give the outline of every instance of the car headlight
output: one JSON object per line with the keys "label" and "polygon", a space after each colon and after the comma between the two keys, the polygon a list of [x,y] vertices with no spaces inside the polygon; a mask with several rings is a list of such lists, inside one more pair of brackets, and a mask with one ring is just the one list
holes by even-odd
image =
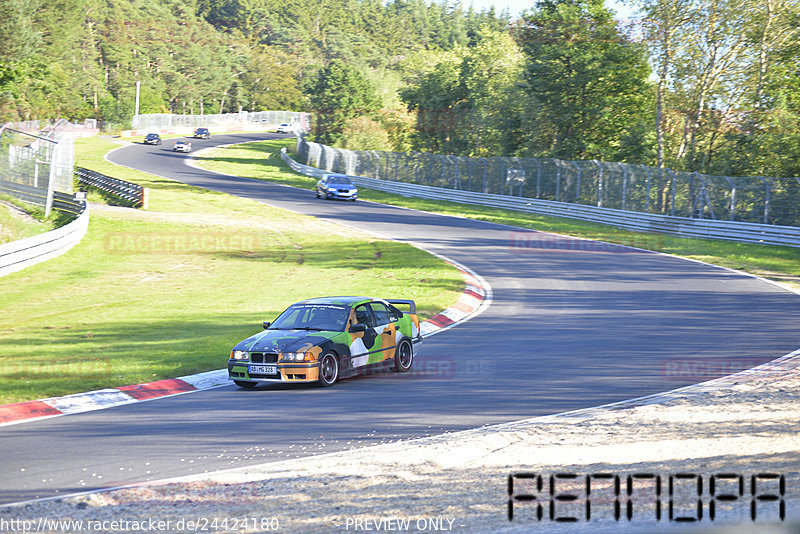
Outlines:
{"label": "car headlight", "polygon": [[233,350],[231,357],[236,360],[248,360],[249,358],[249,352],[247,351],[235,350],[234,352]]}
{"label": "car headlight", "polygon": [[328,191],[331,192],[336,192],[336,188],[328,188]]}
{"label": "car headlight", "polygon": [[301,352],[295,353],[285,353],[281,356],[282,361],[309,361],[313,360],[313,354]]}

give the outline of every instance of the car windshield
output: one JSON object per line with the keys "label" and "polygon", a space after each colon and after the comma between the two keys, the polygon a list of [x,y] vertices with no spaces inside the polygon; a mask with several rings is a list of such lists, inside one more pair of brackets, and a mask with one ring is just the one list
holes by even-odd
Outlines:
{"label": "car windshield", "polygon": [[158,136],[158,134],[149,134],[145,137],[150,138],[157,138]]}
{"label": "car windshield", "polygon": [[330,184],[342,185],[346,184],[351,185],[352,183],[349,178],[344,176],[340,177],[336,176],[337,177],[329,177],[327,181],[329,185]]}
{"label": "car windshield", "polygon": [[349,308],[345,306],[326,304],[296,304],[291,306],[286,310],[269,326],[269,330],[290,330],[301,329],[325,331],[344,331],[349,315]]}

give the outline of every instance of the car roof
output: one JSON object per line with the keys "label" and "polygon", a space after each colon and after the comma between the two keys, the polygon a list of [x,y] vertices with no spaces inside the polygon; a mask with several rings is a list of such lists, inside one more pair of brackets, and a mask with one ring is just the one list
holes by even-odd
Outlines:
{"label": "car roof", "polygon": [[350,306],[354,306],[362,303],[380,300],[375,298],[360,296],[336,296],[332,297],[321,297],[309,299],[296,303],[297,304],[330,304]]}
{"label": "car roof", "polygon": [[337,178],[349,178],[349,176],[345,174],[331,173],[327,174],[326,173],[323,177],[324,179]]}
{"label": "car roof", "polygon": [[150,137],[155,136],[159,136],[159,134],[155,133],[149,133],[145,136]]}

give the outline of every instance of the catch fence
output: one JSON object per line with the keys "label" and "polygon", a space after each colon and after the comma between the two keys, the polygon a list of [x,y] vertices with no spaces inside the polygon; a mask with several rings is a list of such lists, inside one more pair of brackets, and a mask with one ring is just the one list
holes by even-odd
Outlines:
{"label": "catch fence", "polygon": [[508,157],[474,158],[414,152],[406,153],[341,149],[306,141],[300,137],[297,150],[302,160],[311,166],[334,172],[400,182],[478,193],[511,196],[694,219],[722,220],[786,226],[800,226],[800,178],[742,177],[715,176],[677,171],[642,165],[596,161],[567,161],[550,158],[522,158]]}
{"label": "catch fence", "polygon": [[3,192],[44,207],[48,216],[58,192],[70,195],[73,191],[72,182],[74,151],[73,135],[69,130],[70,124],[66,121],[58,121],[51,123],[41,123],[39,121],[4,125],[0,129],[0,180]]}
{"label": "catch fence", "polygon": [[216,114],[201,114],[180,115],[174,114],[151,114],[135,115],[132,120],[132,129],[138,131],[147,130],[160,131],[178,128],[196,128],[201,127],[231,130],[238,129],[248,129],[248,127],[259,127],[276,126],[282,123],[289,123],[304,130],[309,130],[309,114],[304,112],[282,111],[269,111],[251,112],[243,111],[238,113]]}

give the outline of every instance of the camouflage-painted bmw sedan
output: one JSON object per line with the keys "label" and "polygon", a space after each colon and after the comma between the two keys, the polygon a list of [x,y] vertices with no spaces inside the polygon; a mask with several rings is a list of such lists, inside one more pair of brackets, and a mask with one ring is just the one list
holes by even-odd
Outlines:
{"label": "camouflage-painted bmw sedan", "polygon": [[[227,366],[230,379],[242,388],[252,388],[260,383],[279,382],[315,382],[323,386],[331,386],[338,380],[378,369],[391,368],[401,373],[409,371],[422,343],[415,303],[411,300],[386,300],[364,297],[328,297],[306,300],[292,305],[271,322],[263,322],[264,330],[238,343],[232,350]],[[403,312],[397,307],[409,308]]]}

